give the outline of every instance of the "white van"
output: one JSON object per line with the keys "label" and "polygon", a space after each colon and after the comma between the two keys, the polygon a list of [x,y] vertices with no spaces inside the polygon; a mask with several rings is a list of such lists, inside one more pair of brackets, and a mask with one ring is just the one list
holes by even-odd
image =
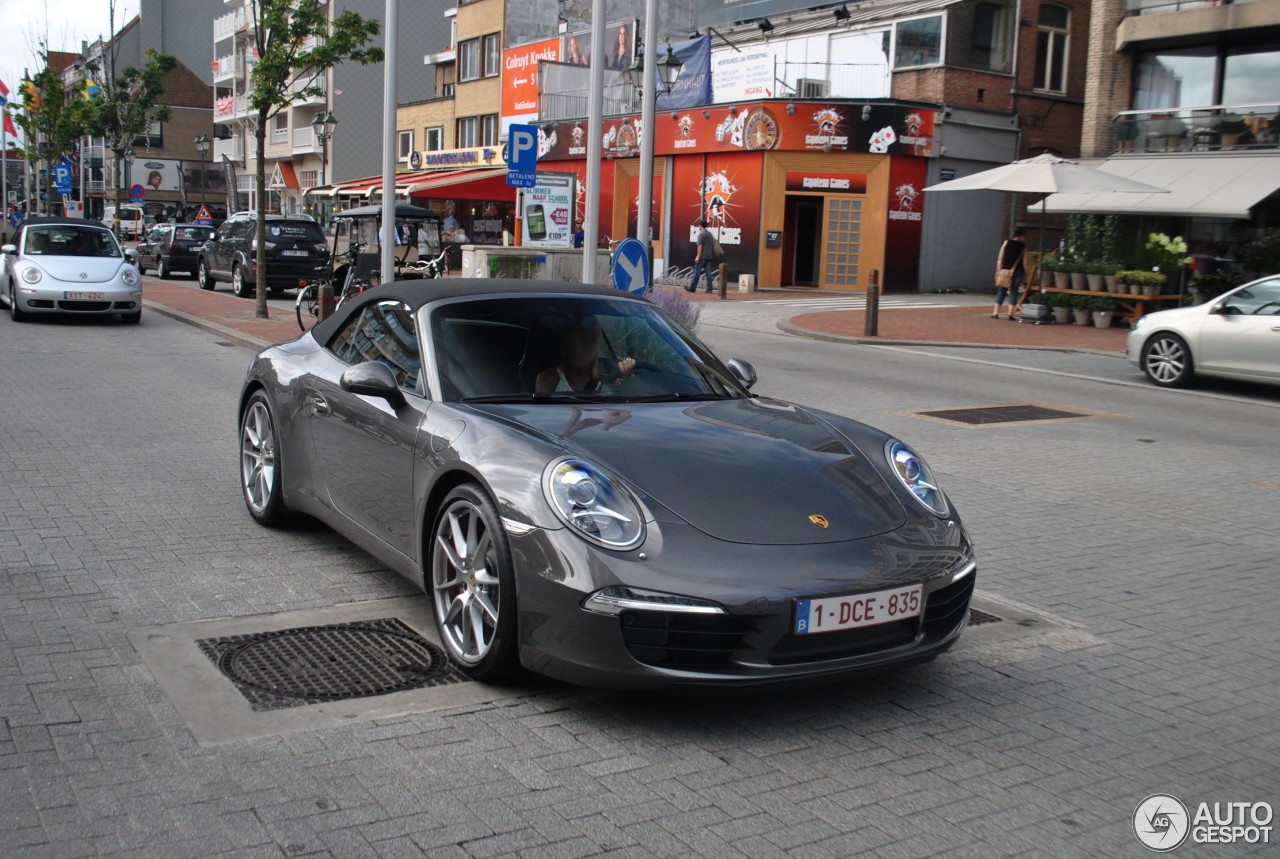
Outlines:
{"label": "white van", "polygon": [[[126,239],[137,240],[145,231],[145,216],[141,207],[135,206],[120,206],[119,211],[119,236]],[[112,205],[105,206],[102,223],[114,231],[116,227],[117,206]]]}

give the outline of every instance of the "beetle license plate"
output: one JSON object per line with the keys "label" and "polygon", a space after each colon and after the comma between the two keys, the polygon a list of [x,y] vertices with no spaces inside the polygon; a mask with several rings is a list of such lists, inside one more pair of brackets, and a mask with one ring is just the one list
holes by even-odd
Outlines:
{"label": "beetle license plate", "polygon": [[281,252],[282,256],[301,257],[309,256],[309,252],[305,250],[284,250]]}
{"label": "beetle license plate", "polygon": [[873,626],[918,616],[923,608],[922,585],[917,584],[900,588],[868,593],[796,601],[794,633],[800,635],[840,631]]}
{"label": "beetle license plate", "polygon": [[64,293],[64,300],[76,300],[99,301],[106,299],[103,292],[91,292],[69,291]]}

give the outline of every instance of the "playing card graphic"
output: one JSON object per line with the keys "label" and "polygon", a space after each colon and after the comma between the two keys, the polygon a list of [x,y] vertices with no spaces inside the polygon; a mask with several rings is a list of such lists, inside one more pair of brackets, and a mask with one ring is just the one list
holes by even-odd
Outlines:
{"label": "playing card graphic", "polygon": [[870,139],[869,144],[869,151],[874,154],[882,154],[886,153],[891,145],[896,142],[897,138],[896,134],[891,126],[886,126],[873,134]]}

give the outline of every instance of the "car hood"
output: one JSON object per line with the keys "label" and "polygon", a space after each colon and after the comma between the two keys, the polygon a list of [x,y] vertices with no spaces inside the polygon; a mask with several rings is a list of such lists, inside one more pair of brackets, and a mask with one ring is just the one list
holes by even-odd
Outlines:
{"label": "car hood", "polygon": [[732,543],[809,544],[861,539],[894,530],[906,521],[903,506],[867,456],[883,456],[880,450],[864,453],[810,412],[789,404],[757,398],[690,403],[597,405],[488,405],[477,408],[557,441],[568,454],[589,457],[706,534]]}
{"label": "car hood", "polygon": [[62,282],[87,284],[109,282],[115,278],[123,263],[123,259],[107,257],[50,256],[26,257],[23,262],[35,264],[51,277]]}

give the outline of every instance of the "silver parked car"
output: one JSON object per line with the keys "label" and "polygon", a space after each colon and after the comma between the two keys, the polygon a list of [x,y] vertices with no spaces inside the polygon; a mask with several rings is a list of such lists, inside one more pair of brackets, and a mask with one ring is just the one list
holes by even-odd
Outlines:
{"label": "silver parked car", "polygon": [[1280,275],[1272,275],[1241,286],[1206,304],[1157,312],[1141,317],[1128,336],[1127,351],[1129,360],[1139,366],[1154,384],[1164,387],[1181,387],[1190,384],[1196,374],[1247,381],[1280,384]]}
{"label": "silver parked car", "polygon": [[96,315],[119,314],[126,323],[137,323],[142,315],[141,279],[132,250],[124,251],[109,229],[97,223],[78,219],[31,218],[19,227],[13,244],[3,245],[3,267],[0,271],[0,299],[6,303],[14,320],[22,321],[31,313],[62,313]]}

